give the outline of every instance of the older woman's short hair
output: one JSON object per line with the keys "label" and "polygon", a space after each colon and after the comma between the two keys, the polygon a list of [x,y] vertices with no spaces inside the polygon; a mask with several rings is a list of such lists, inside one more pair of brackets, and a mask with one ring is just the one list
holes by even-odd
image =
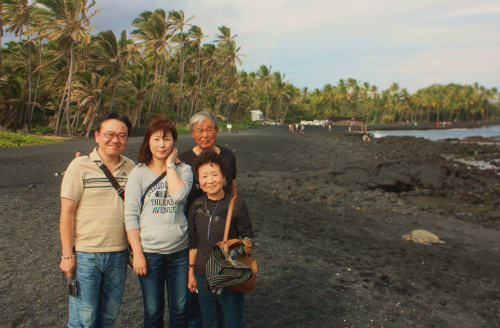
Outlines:
{"label": "older woman's short hair", "polygon": [[190,119],[190,130],[193,131],[194,125],[198,123],[200,123],[208,119],[212,121],[214,125],[214,129],[215,127],[217,130],[217,122],[214,116],[211,112],[207,111],[201,111],[199,112],[194,114]]}
{"label": "older woman's short hair", "polygon": [[223,176],[227,179],[225,169],[225,165],[223,160],[221,156],[218,155],[215,151],[211,150],[204,150],[200,155],[195,158],[192,164],[192,167],[193,173],[198,180],[198,178],[199,168],[204,165],[213,163],[219,167]]}

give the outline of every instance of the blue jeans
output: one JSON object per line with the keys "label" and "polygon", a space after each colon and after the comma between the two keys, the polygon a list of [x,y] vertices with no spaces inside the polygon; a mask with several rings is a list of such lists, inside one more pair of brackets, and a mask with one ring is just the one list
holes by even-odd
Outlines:
{"label": "blue jeans", "polygon": [[244,328],[244,318],[243,314],[244,310],[244,293],[233,292],[225,288],[224,288],[221,295],[212,294],[209,290],[205,289],[205,276],[196,271],[195,275],[198,288],[199,301],[203,320],[203,328],[219,328],[221,320],[226,328]]}
{"label": "blue jeans", "polygon": [[72,328],[81,327],[114,327],[116,319],[119,313],[120,309],[126,276],[128,254],[127,250],[118,252],[108,252],[98,253],[76,252],[77,266],[75,272],[75,281],[78,292],[76,297],[69,296],[69,316],[68,327]]}
{"label": "blue jeans", "polygon": [[188,294],[188,328],[203,328],[203,324],[201,315],[201,311],[199,302],[198,298],[198,294],[190,292]]}
{"label": "blue jeans", "polygon": [[145,253],[147,264],[147,274],[144,276],[139,276],[143,297],[144,311],[144,327],[165,327],[163,322],[165,303],[165,283],[167,288],[168,305],[169,313],[169,327],[172,328],[180,327],[185,328],[187,325],[187,299],[188,291],[187,287],[188,249],[169,254]]}

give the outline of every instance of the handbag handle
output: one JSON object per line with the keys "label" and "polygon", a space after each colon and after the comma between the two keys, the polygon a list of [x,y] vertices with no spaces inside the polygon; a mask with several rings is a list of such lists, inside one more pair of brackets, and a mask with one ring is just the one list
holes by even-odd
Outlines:
{"label": "handbag handle", "polygon": [[232,218],[232,214],[235,200],[237,197],[238,196],[234,195],[231,200],[228,209],[228,214],[227,212],[226,222],[223,240],[223,246],[227,253],[227,248],[228,248],[227,244],[229,232],[230,227]]}

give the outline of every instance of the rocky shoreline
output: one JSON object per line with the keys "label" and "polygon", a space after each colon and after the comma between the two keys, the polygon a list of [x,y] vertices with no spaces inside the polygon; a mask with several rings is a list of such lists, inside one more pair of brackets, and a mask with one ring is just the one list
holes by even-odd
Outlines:
{"label": "rocky shoreline", "polygon": [[[257,289],[246,297],[246,327],[497,327],[499,323],[499,302],[500,246],[499,180],[496,170],[484,170],[448,159],[441,155],[489,161],[500,158],[498,146],[446,141],[435,142],[411,137],[386,137],[364,144],[359,133],[330,132],[321,128],[307,129],[305,135],[291,134],[283,127],[265,127],[220,134],[219,144],[233,149],[238,159],[238,192],[247,202],[257,237],[256,255],[260,270]],[[7,327],[64,327],[67,319],[66,289],[57,266],[60,253],[58,230],[58,194],[61,177],[54,175],[63,171],[77,148],[87,153],[94,144],[88,140],[73,140],[62,144],[0,149],[0,163],[3,174],[0,178],[0,201],[1,221],[0,248],[3,263],[0,273],[1,309],[0,322]],[[129,271],[118,327],[142,327],[142,301],[136,275]],[[447,243],[428,246],[401,240],[402,235],[414,229],[424,229],[434,233]],[[131,138],[126,155],[135,160],[142,138]],[[179,137],[178,148],[183,150],[193,145],[190,135]]]}

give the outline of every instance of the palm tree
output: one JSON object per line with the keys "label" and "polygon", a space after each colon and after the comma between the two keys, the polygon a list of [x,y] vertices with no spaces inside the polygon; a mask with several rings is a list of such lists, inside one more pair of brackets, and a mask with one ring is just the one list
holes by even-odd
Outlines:
{"label": "palm tree", "polygon": [[126,66],[135,62],[138,58],[140,54],[134,44],[132,40],[127,38],[127,34],[125,30],[121,32],[121,37],[118,42],[115,35],[112,31],[101,32],[95,37],[91,53],[92,62],[97,70],[111,70],[110,89],[110,100],[109,109],[112,111],[120,77],[123,70]]}
{"label": "palm tree", "polygon": [[137,63],[129,68],[125,73],[123,82],[119,93],[121,101],[132,105],[131,111],[128,114],[131,120],[132,126],[135,127],[140,126],[141,113],[143,108],[149,91],[152,86],[151,77],[152,73],[148,70],[149,66],[145,59],[140,59]]}
{"label": "palm tree", "polygon": [[268,67],[264,65],[261,65],[257,73],[257,77],[258,81],[257,83],[259,92],[259,94],[264,96],[264,104],[265,102],[264,111],[264,116],[269,119],[269,114],[270,110],[269,105],[269,99],[271,84],[272,84],[271,73],[272,67]]}
{"label": "palm tree", "polygon": [[[30,27],[31,15],[33,7],[28,0],[2,0],[4,7],[6,25],[8,26],[6,30],[7,32],[11,32],[18,36],[20,43],[25,33],[25,29]],[[32,69],[31,42],[29,35],[26,43],[28,47],[28,96],[23,122],[28,124],[28,130],[31,122],[30,114],[32,89],[33,75]]]}
{"label": "palm tree", "polygon": [[133,22],[133,26],[138,28],[131,33],[139,40],[139,46],[141,47],[145,57],[149,59],[154,67],[154,87],[150,96],[150,105],[148,112],[150,111],[153,104],[157,105],[158,100],[162,101],[159,105],[166,109],[167,77],[167,66],[171,51],[172,27],[173,23],[167,19],[167,16],[164,10],[158,9],[153,12],[147,11],[141,13]]}
{"label": "palm tree", "polygon": [[4,2],[0,1],[0,78],[2,78],[3,72],[2,53],[1,49],[3,34],[4,36],[3,25],[3,17],[5,14],[4,15],[3,3]]}
{"label": "palm tree", "polygon": [[[80,45],[86,46],[90,41],[90,36],[89,32],[95,29],[89,25],[90,19],[100,12],[100,9],[93,12],[89,13],[91,9],[95,6],[95,0],[87,1],[89,0],[39,0],[37,1],[45,7],[36,7],[35,15],[36,19],[34,24],[33,33],[38,31],[39,35],[36,38],[40,39],[57,40],[62,48],[68,50],[68,75],[65,89],[61,103],[66,99],[65,116],[66,114],[68,134],[71,135],[70,116],[71,91],[75,62],[75,49]],[[58,133],[60,115],[62,106],[57,116],[55,133]]]}
{"label": "palm tree", "polygon": [[178,124],[180,116],[183,110],[183,95],[184,71],[185,67],[184,60],[184,50],[186,43],[187,36],[184,32],[185,26],[190,26],[189,21],[195,16],[185,19],[185,15],[182,10],[178,11],[173,10],[169,12],[169,20],[173,22],[173,33],[178,32],[174,39],[178,45],[179,65],[179,90],[177,106],[176,115],[176,119],[175,123]]}
{"label": "palm tree", "polygon": [[275,119],[276,123],[281,121],[282,113],[282,106],[283,100],[288,100],[288,94],[286,88],[287,82],[285,81],[286,75],[279,72],[274,72],[273,77],[273,82],[274,90],[273,90],[275,94],[278,99],[278,103],[279,103],[277,111],[275,114]]}
{"label": "palm tree", "polygon": [[96,72],[85,71],[76,73],[76,78],[74,84],[74,89],[71,95],[78,104],[77,106],[78,110],[84,113],[84,116],[82,124],[87,126],[85,134],[85,137],[88,138],[94,121],[97,116],[103,100],[104,90],[109,78]]}
{"label": "palm tree", "polygon": [[286,98],[287,100],[285,110],[280,120],[280,124],[283,125],[285,121],[290,105],[295,105],[299,101],[300,95],[300,90],[288,83],[287,83],[285,87]]}
{"label": "palm tree", "polygon": [[195,25],[192,25],[188,33],[190,40],[190,48],[193,52],[192,60],[196,63],[193,68],[194,72],[193,73],[196,77],[196,81],[191,84],[194,89],[196,82],[196,92],[192,92],[191,108],[189,112],[188,117],[190,117],[198,106],[202,88],[203,81],[202,76],[202,51],[201,43],[203,38],[203,34],[201,28]]}
{"label": "palm tree", "polygon": [[[221,88],[221,92],[219,92],[218,99],[215,106],[215,115],[217,115],[225,98],[225,95],[230,82],[232,79],[236,78],[236,64],[242,65],[241,59],[238,54],[240,47],[237,47],[235,39],[239,35],[231,35],[231,29],[224,25],[218,28],[219,32],[215,41],[218,45],[218,56],[221,63],[222,76],[220,81]],[[229,76],[232,72],[234,76]]]}

